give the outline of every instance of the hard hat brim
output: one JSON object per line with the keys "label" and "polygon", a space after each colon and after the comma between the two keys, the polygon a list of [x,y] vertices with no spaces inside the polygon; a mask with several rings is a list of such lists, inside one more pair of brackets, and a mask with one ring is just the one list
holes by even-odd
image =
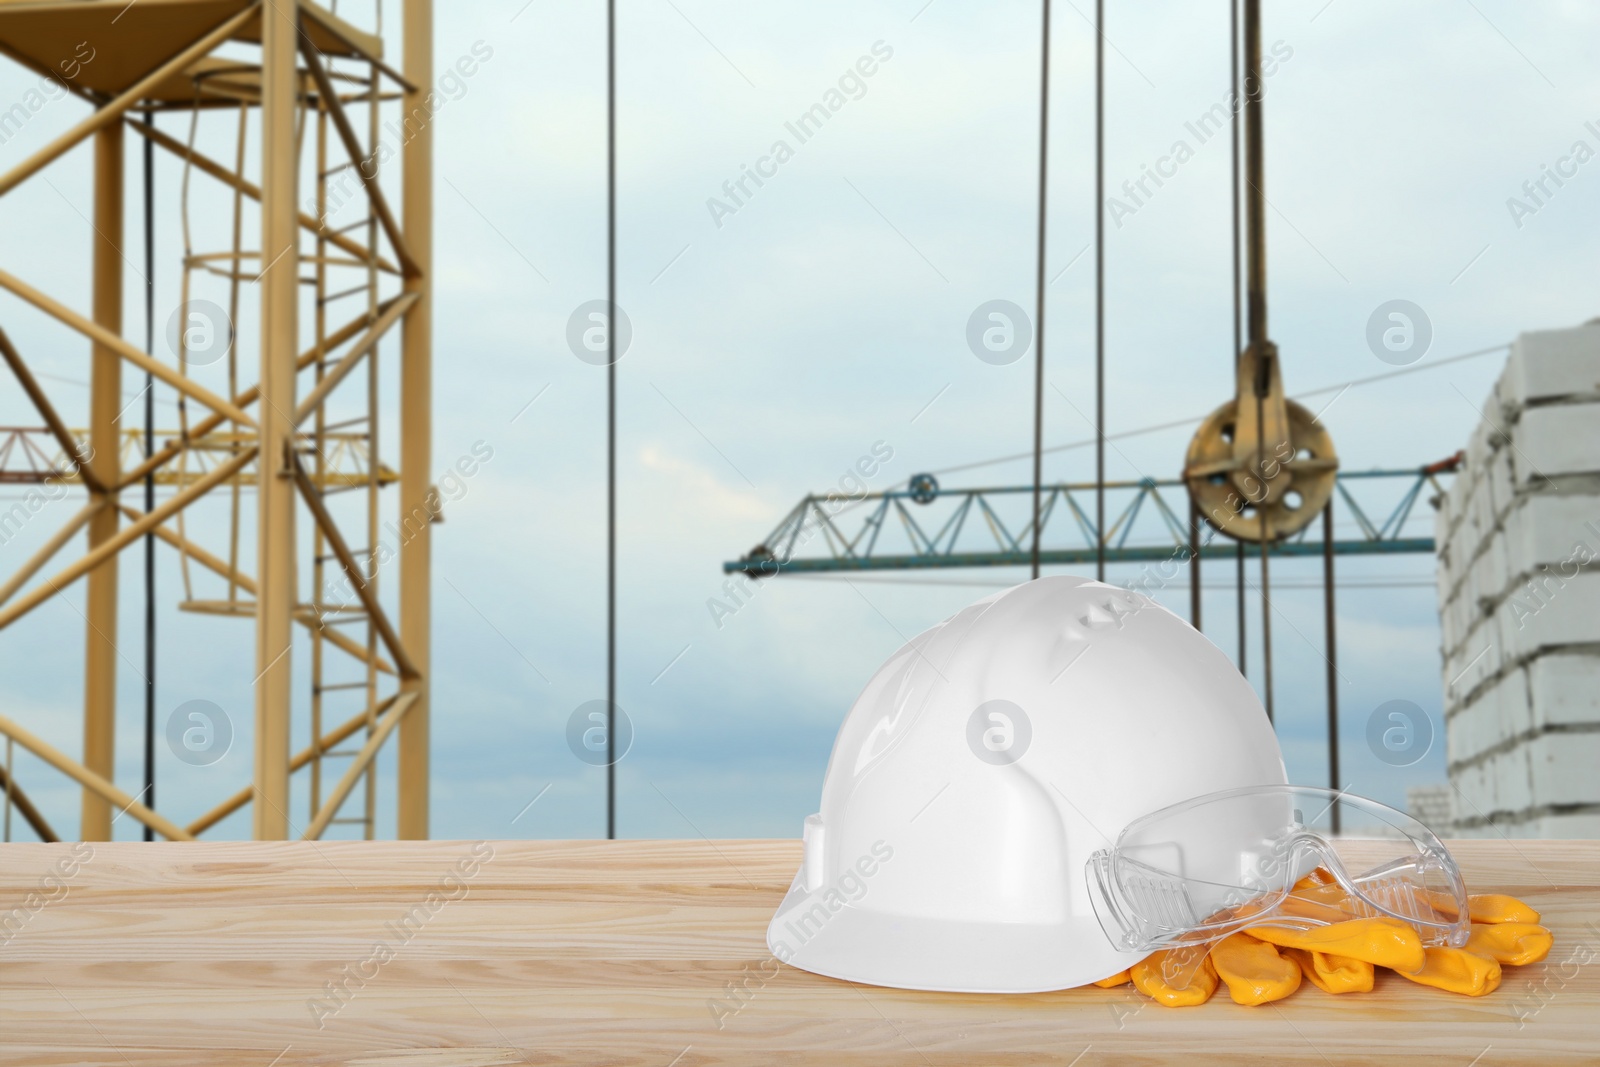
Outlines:
{"label": "hard hat brim", "polygon": [[919,916],[895,915],[854,906],[826,888],[808,893],[801,870],[768,928],[767,945],[779,961],[817,974],[872,985],[928,991],[979,993],[1036,993],[1078,987],[1106,978],[1145,958],[1147,952],[1121,952],[1112,945],[1094,917],[1075,918],[1056,924],[966,922]]}

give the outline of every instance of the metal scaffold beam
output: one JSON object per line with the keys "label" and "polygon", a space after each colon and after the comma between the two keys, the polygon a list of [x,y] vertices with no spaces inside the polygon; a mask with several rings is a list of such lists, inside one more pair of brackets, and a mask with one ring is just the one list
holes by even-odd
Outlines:
{"label": "metal scaffold beam", "polygon": [[400,489],[401,526],[413,533],[400,543],[400,638],[409,650],[418,675],[402,683],[402,691],[416,695],[409,714],[399,728],[398,836],[402,839],[427,839],[430,825],[430,728],[431,700],[427,685],[431,656],[431,522],[438,505],[430,474],[432,459],[432,293],[433,129],[427,118],[427,99],[434,81],[432,0],[405,0],[404,74],[409,83],[402,101],[407,139],[402,150],[404,230],[411,235],[411,255],[418,271],[405,278],[405,292],[417,298],[402,327],[400,439],[402,474]]}
{"label": "metal scaffold beam", "polygon": [[257,490],[259,505],[256,640],[255,778],[254,835],[258,841],[288,837],[292,620],[295,592],[295,489],[289,478],[297,377],[295,363],[299,340],[298,163],[295,140],[298,111],[298,0],[271,0],[261,33],[262,94],[261,137],[262,179],[260,264],[261,323],[259,437],[257,460],[262,475]]}
{"label": "metal scaffold beam", "polygon": [[[107,780],[113,776],[116,711],[118,560],[111,554],[89,572],[85,606],[84,767]],[[92,303],[94,324],[113,335],[122,333],[123,260],[118,241],[123,232],[123,127],[113,122],[94,133],[94,217]],[[122,360],[118,352],[99,341],[92,346],[88,468],[102,488],[118,482],[117,422],[122,404]],[[81,838],[86,841],[109,841],[113,814],[106,797],[86,786],[81,801]],[[119,513],[106,505],[109,495],[90,489],[90,502],[100,505],[88,524],[88,543],[91,554],[112,540],[118,532]]]}
{"label": "metal scaffold beam", "polygon": [[[906,488],[851,496],[839,493],[806,496],[749,554],[723,564],[723,572],[762,577],[803,573],[1011,566],[1028,566],[1032,559],[1033,521],[1013,504],[1032,495],[1032,485],[946,490],[930,475],[917,475]],[[1191,557],[1188,501],[1183,479],[1106,482],[1103,489],[1127,495],[1127,503],[1100,535],[1090,509],[1079,504],[1078,493],[1094,493],[1097,482],[1045,485],[1040,525],[1041,539],[1050,537],[1052,517],[1065,515],[1057,528],[1068,531],[1038,552],[1041,564],[1091,565],[1102,555],[1109,563],[1183,562]],[[1356,520],[1359,536],[1333,541],[1333,552],[1342,555],[1384,555],[1434,552],[1433,538],[1401,535],[1425,488],[1442,489],[1438,477],[1455,471],[1460,455],[1418,468],[1339,472],[1336,489]],[[1382,522],[1376,522],[1351,491],[1398,484],[1404,487]],[[1297,536],[1272,542],[1271,556],[1318,557],[1324,554],[1324,542],[1307,539],[1308,527]],[[1260,555],[1260,543],[1206,539],[1197,552],[1201,559]],[[1141,516],[1163,536],[1133,540],[1134,528]],[[1162,490],[1175,494],[1180,503],[1175,509]]]}

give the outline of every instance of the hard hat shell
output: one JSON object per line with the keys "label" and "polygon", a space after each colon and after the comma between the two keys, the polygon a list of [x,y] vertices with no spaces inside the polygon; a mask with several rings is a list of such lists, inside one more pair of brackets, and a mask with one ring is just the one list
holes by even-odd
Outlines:
{"label": "hard hat shell", "polygon": [[908,642],[874,674],[843,721],[826,772],[819,813],[805,819],[803,864],[767,932],[776,958],[815,973],[872,984],[929,990],[1018,993],[1075,987],[1114,975],[1145,955],[1117,950],[1094,916],[1085,864],[1137,817],[1176,802],[1223,789],[1286,782],[1276,736],[1250,686],[1222,652],[1189,624],[1142,594],[1078,577],[1052,575],[983,598]]}

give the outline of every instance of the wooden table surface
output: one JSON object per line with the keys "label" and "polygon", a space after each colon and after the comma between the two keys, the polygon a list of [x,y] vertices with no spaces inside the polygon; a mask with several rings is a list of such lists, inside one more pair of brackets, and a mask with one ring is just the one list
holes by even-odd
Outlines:
{"label": "wooden table surface", "polygon": [[[1478,1067],[1600,1063],[1600,842],[1458,842],[1453,846],[1473,891],[1509,891],[1538,907],[1557,939],[1547,962],[1508,972],[1499,992],[1476,1000],[1428,989],[1385,972],[1372,994],[1330,997],[1307,985],[1286,1001],[1256,1009],[1234,1005],[1223,990],[1202,1008],[1163,1009],[1126,987],[1019,996],[929,994],[854,985],[775,965],[766,952],[763,932],[800,859],[795,841],[643,841],[0,845],[0,1064],[216,1065],[381,1064],[618,1064],[686,1067],[703,1064],[1318,1064],[1336,1067],[1396,1061]],[[748,989],[741,1003],[727,995],[729,982]]]}

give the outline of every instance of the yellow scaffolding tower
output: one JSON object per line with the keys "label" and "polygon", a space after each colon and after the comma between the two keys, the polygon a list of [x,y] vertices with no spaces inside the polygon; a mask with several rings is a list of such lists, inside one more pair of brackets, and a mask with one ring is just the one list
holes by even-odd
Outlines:
{"label": "yellow scaffolding tower", "polygon": [[[116,808],[170,839],[191,839],[248,804],[258,840],[288,837],[291,775],[308,765],[312,818],[303,836],[317,839],[335,822],[352,822],[374,837],[375,757],[390,735],[398,732],[398,837],[428,836],[430,537],[440,506],[428,474],[431,457],[431,0],[405,0],[401,70],[384,62],[382,33],[364,31],[308,0],[0,0],[0,52],[65,89],[93,108],[88,116],[0,176],[0,198],[87,139],[94,143],[92,307],[84,316],[0,266],[0,286],[91,341],[89,426],[70,430],[2,328],[0,352],[46,426],[0,430],[0,457],[53,453],[39,479],[81,486],[87,500],[71,519],[0,585],[0,631],[83,578],[87,581],[83,756],[77,761],[2,716],[0,733],[83,786],[81,838],[108,841]],[[255,618],[255,771],[251,783],[183,828],[114,784],[117,554],[149,533],[182,553],[186,611]],[[260,335],[256,383],[244,387],[238,339],[227,338],[228,395],[219,396],[191,377],[183,340],[172,363],[140,349],[121,336],[125,130],[133,130],[185,161],[184,309],[195,272],[221,276],[229,283],[230,331],[246,284],[258,288]],[[120,426],[123,364],[130,363],[176,393],[181,423],[151,455]],[[187,190],[203,176],[233,191],[231,250],[197,253],[189,245]],[[392,471],[378,457],[379,341],[398,324],[400,337],[398,463]],[[380,489],[393,483],[399,494],[398,613],[391,621],[376,590]],[[311,631],[311,745],[291,754],[292,628]],[[223,492],[229,497],[229,546],[215,555],[187,536],[183,514],[197,500]],[[394,212],[381,184],[379,107],[399,101],[401,204]],[[201,155],[192,133],[207,110],[236,117],[239,137],[232,167]],[[358,238],[328,222],[328,178],[354,174],[367,207]],[[364,493],[365,546],[352,546],[330,510],[329,497],[344,490]],[[365,362],[363,415],[330,422],[328,402]],[[247,488],[256,500],[257,569],[253,578],[241,566],[239,541]],[[306,129],[315,128],[316,216],[302,210],[299,190]],[[298,589],[296,525],[302,511],[312,519],[311,594]],[[152,111],[191,113],[188,144],[130,116]],[[120,495],[150,476],[172,493],[147,514],[124,503]],[[335,691],[361,694],[359,711],[330,728],[323,722],[324,702]],[[29,584],[82,529],[89,551],[54,575]],[[4,803],[48,830],[6,765]],[[227,583],[220,599],[194,596],[191,563]],[[243,200],[260,203],[261,244],[243,247]],[[244,174],[252,112],[258,116],[259,176]],[[324,595],[330,571],[347,583],[354,603],[330,602]],[[358,678],[331,681],[329,652],[357,665]],[[329,309],[359,298],[360,312],[330,330]],[[325,786],[322,762],[335,754],[349,757],[336,783]],[[314,323],[300,323],[301,290],[314,290]],[[363,797],[360,817],[339,817],[358,785]],[[365,144],[350,113],[364,107]],[[315,252],[301,251],[305,232],[313,236]],[[354,272],[360,284],[330,289]],[[0,481],[30,480],[9,470]]]}

